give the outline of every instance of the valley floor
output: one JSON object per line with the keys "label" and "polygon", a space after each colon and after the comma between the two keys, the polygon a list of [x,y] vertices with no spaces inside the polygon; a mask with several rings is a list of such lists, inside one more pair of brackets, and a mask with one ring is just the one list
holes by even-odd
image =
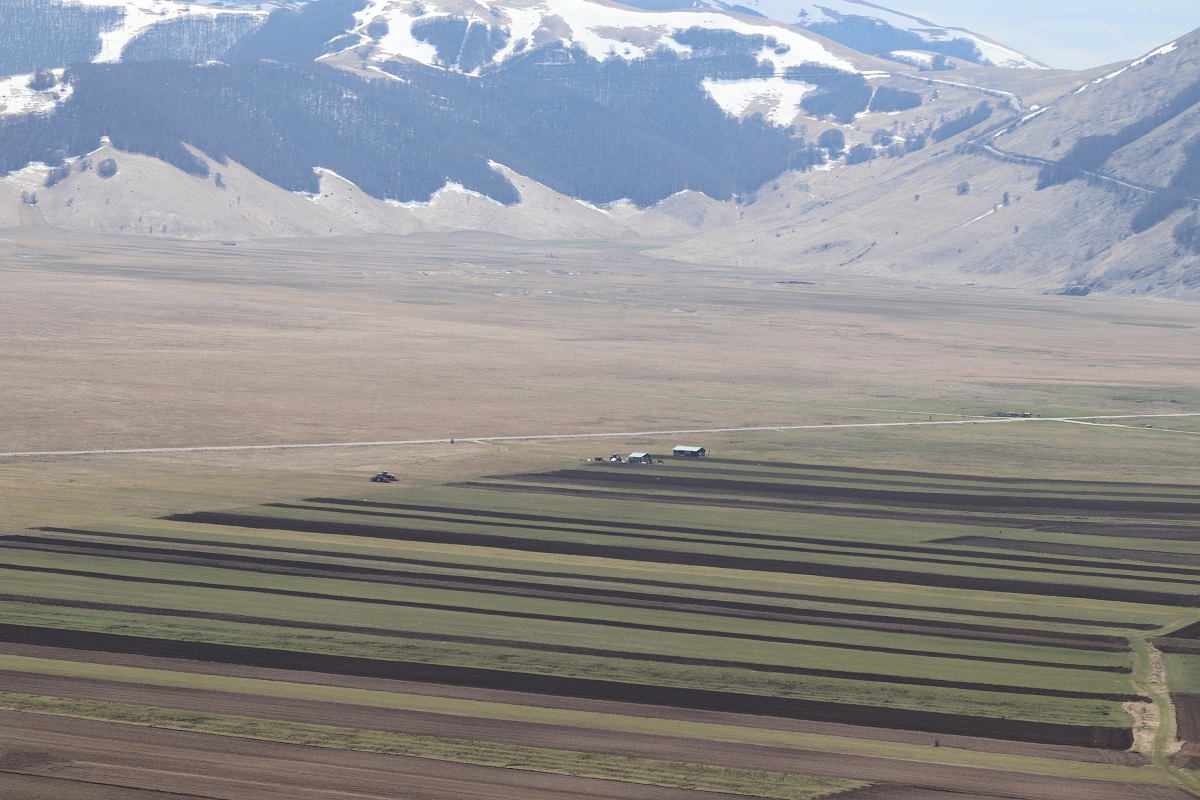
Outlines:
{"label": "valley floor", "polygon": [[[531,244],[485,238],[281,242],[239,247],[46,235],[0,244],[6,290],[0,305],[0,499],[0,793],[33,798],[691,797],[1179,800],[1196,795],[1200,533],[1198,310],[1191,306],[983,292],[936,293],[849,282],[799,286],[773,274],[681,265],[614,243]],[[611,452],[654,452],[661,464],[608,463]],[[671,459],[677,444],[705,445],[709,459]],[[372,447],[241,447],[389,441]],[[382,467],[399,474],[395,485],[366,481]]]}

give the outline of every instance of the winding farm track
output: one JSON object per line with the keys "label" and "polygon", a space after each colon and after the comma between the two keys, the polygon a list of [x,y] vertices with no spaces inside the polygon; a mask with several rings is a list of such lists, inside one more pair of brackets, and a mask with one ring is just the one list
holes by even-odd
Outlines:
{"label": "winding farm track", "polygon": [[[1191,413],[1012,418],[1006,417],[965,417],[961,419],[870,423],[841,423],[669,430],[467,437],[456,437],[456,441],[484,443],[554,440],[572,440],[658,436],[674,436],[775,431],[782,432],[789,431],[949,426],[956,425],[1038,423],[1056,422],[1130,428],[1114,421],[1200,417],[1200,412]],[[55,451],[0,452],[2,459],[220,452],[428,445],[447,443],[447,438],[383,441],[234,445],[224,445]],[[1171,431],[1178,433],[1196,433],[1189,431]],[[918,414],[926,412],[898,412]]]}

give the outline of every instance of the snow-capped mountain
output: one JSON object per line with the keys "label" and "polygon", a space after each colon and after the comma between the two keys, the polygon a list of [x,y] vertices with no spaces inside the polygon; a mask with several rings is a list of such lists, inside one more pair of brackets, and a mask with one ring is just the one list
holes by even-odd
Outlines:
{"label": "snow-capped mountain", "polygon": [[1076,76],[1058,70],[963,70],[956,76],[928,70],[1003,56],[969,37],[856,0],[805,3],[803,19],[770,19],[767,12],[799,11],[780,0],[746,0],[739,7],[678,7],[683,0],[636,0],[651,10],[599,0],[319,0],[269,3],[138,0],[0,0],[0,138],[0,222],[31,217],[3,207],[2,200],[33,205],[50,224],[77,229],[210,237],[344,234],[357,230],[486,229],[529,236],[624,235],[651,218],[650,230],[675,232],[725,227],[676,251],[693,260],[733,258],[752,249],[791,265],[832,258],[829,268],[886,272],[952,262],[975,275],[1012,273],[1034,251],[1029,280],[1086,290],[1200,291],[1200,139],[1200,33],[1184,37],[1124,67]]}
{"label": "snow-capped mountain", "polygon": [[629,61],[667,55],[681,59],[737,54],[742,60],[704,78],[703,85],[712,99],[732,116],[743,116],[751,108],[778,125],[790,126],[797,116],[802,98],[818,86],[796,78],[813,65],[854,75],[863,68],[831,50],[829,43],[805,31],[770,20],[708,10],[644,11],[599,0],[371,0],[354,16],[356,23],[345,43],[371,69],[380,70],[383,64],[399,61],[479,75],[537,50],[579,54],[599,62],[614,59]]}
{"label": "snow-capped mountain", "polygon": [[862,52],[875,55],[897,54],[898,61],[925,65],[929,68],[947,67],[946,61],[934,62],[920,55],[924,53],[938,54],[965,62],[1013,68],[1046,68],[1041,62],[980,34],[960,28],[947,27],[919,17],[863,0],[743,0],[734,3],[720,0],[625,0],[628,5],[652,9],[697,7],[718,9],[760,16],[808,29]]}
{"label": "snow-capped mountain", "polygon": [[[760,113],[779,125],[790,125],[797,116],[799,101],[817,85],[786,79],[814,65],[846,73],[862,72],[843,49],[805,31],[779,22],[711,9],[646,11],[601,0],[321,0],[287,3],[180,2],[157,0],[0,0],[0,26],[31,31],[0,50],[0,74],[22,74],[84,61],[107,63],[161,60],[226,61],[265,58],[286,62],[318,60],[333,66],[386,73],[402,62],[476,75],[537,51],[572,53],[602,62],[612,58],[632,60],[667,54],[683,59],[738,53],[738,63],[704,79],[710,95],[729,114]],[[26,107],[11,101],[9,114]]]}
{"label": "snow-capped mountain", "polygon": [[[817,174],[796,182],[781,180],[745,210],[741,224],[692,239],[677,247],[676,258],[727,263],[752,251],[763,263],[806,264],[815,271],[1031,288],[1068,294],[1115,293],[1200,299],[1200,46],[1199,29],[1115,69],[1094,71],[1029,104],[1027,113],[983,119],[971,127],[957,126],[944,142],[954,147],[931,147],[901,162],[875,162],[869,169]],[[1049,82],[1058,80],[1051,71],[1026,76]]]}
{"label": "snow-capped mountain", "polygon": [[[85,157],[106,140],[118,149],[154,156],[198,177],[210,176],[230,159],[288,191],[318,193],[321,173],[337,174],[378,200],[420,204],[451,183],[505,204],[520,202],[519,193],[499,164],[560,194],[600,206],[625,200],[646,207],[687,189],[720,201],[746,195],[782,171],[903,154],[922,148],[938,123],[979,99],[968,95],[942,101],[935,117],[918,110],[939,94],[931,83],[903,78],[917,71],[863,54],[806,29],[754,14],[713,8],[646,10],[602,0],[319,0],[269,3],[148,0],[0,0],[0,27],[33,31],[0,49],[0,63],[17,75],[0,85],[0,170],[11,172],[41,161],[60,179],[69,159]],[[871,134],[819,143],[807,126],[872,125]]]}
{"label": "snow-capped mountain", "polygon": [[[850,72],[856,71],[855,65],[835,55],[817,39],[797,29],[764,19],[746,19],[717,11],[691,10],[660,12],[639,10],[599,0],[371,0],[355,17],[358,23],[354,31],[368,40],[373,61],[401,57],[431,66],[459,66],[463,71],[476,72],[487,64],[500,64],[519,53],[542,47],[577,48],[599,62],[609,58],[637,59],[665,50],[685,57],[714,44],[710,34],[719,31],[732,42],[735,38],[755,39],[755,57],[781,73],[789,67],[817,63]],[[682,34],[698,29],[709,32],[710,37],[692,42]],[[462,63],[471,48],[470,61]]]}

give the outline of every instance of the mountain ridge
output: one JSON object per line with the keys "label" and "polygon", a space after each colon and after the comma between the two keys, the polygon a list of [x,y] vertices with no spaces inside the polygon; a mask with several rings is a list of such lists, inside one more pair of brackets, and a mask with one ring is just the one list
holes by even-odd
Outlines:
{"label": "mountain ridge", "polygon": [[[646,11],[593,0],[440,0],[316,0],[302,5],[236,10],[255,27],[229,44],[229,28],[187,27],[189,60],[159,60],[170,38],[129,37],[121,60],[44,69],[0,81],[0,228],[36,218],[64,229],[225,240],[388,231],[408,234],[476,230],[536,239],[654,237],[666,256],[702,263],[763,263],[811,274],[848,274],[1065,292],[1200,297],[1200,136],[1200,32],[1193,32],[1128,63],[1086,73],[967,65],[941,73],[864,54],[805,29],[755,15],[753,8]],[[192,4],[175,6],[166,21],[187,21]],[[28,0],[0,0],[1,7],[30,8]],[[841,0],[843,7],[881,9],[873,4]],[[129,0],[152,10],[165,0]],[[105,0],[70,7],[100,9]]]}

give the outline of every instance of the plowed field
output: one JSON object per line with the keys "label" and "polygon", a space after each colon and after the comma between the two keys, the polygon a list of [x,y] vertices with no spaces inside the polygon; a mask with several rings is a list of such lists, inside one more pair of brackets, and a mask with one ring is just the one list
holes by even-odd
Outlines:
{"label": "plowed field", "polygon": [[[323,498],[236,509],[177,513],[129,527],[49,524],[0,536],[7,589],[0,597],[0,697],[53,757],[11,747],[5,779],[22,791],[72,780],[100,799],[114,786],[217,796],[237,790],[269,798],[292,792],[286,773],[299,741],[322,741],[330,782],[354,761],[411,776],[422,797],[457,797],[465,789],[411,756],[338,753],[338,747],[382,747],[387,738],[452,749],[453,770],[489,781],[489,796],[636,797],[714,796],[728,775],[798,798],[825,779],[861,781],[835,790],[851,800],[930,797],[1182,799],[1133,752],[1131,721],[1121,704],[1146,701],[1131,680],[1130,636],[1144,636],[1200,601],[1200,571],[1149,545],[1073,545],[1068,538],[1033,543],[990,527],[994,514],[1018,521],[1009,531],[1064,526],[1169,525],[1192,531],[1188,517],[1200,504],[1192,487],[1053,485],[1024,493],[1021,483],[913,473],[820,472],[819,468],[694,463],[641,471],[604,465],[482,481],[438,490],[442,503]],[[106,729],[124,719],[177,730],[163,734],[163,763],[178,757],[165,742],[190,742],[202,731],[272,739],[250,746],[281,760],[279,778],[214,782],[202,764],[141,773],[105,752],[68,760],[61,754],[72,729],[45,714],[100,717],[83,725]],[[741,527],[709,519],[708,505],[688,502],[692,492],[807,504],[803,515],[764,505]],[[534,772],[498,779],[490,748],[519,747]],[[624,761],[612,792],[597,789],[589,758]],[[370,773],[352,791],[369,798],[381,786]],[[709,770],[698,785],[683,776],[694,760]],[[1193,724],[1189,699],[1180,696],[1181,731]],[[317,781],[293,797],[326,797]],[[912,512],[929,521],[896,522],[895,514]]]}

